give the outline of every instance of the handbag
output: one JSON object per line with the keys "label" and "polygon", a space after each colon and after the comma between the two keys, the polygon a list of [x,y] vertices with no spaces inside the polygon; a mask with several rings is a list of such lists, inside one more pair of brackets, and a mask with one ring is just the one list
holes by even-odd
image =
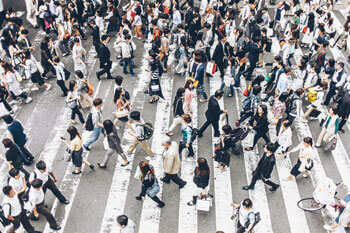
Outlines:
{"label": "handbag", "polygon": [[212,199],[209,197],[205,196],[204,198],[197,198],[196,206],[196,210],[203,211],[208,211],[210,210],[210,206],[212,206]]}
{"label": "handbag", "polygon": [[109,149],[108,138],[109,137],[105,136],[103,142],[104,149],[107,150]]}
{"label": "handbag", "polygon": [[125,108],[122,110],[120,110],[116,112],[116,117],[118,118],[122,118],[128,116],[129,113],[127,109]]}
{"label": "handbag", "polygon": [[331,138],[331,139],[327,144],[325,148],[325,151],[328,152],[332,151],[336,148],[337,142],[337,137],[335,136]]}
{"label": "handbag", "polygon": [[70,72],[64,67],[63,66],[64,75],[64,79],[67,80],[70,78],[71,72]]}
{"label": "handbag", "polygon": [[307,31],[307,26],[305,26],[302,31],[302,32],[304,35]]}
{"label": "handbag", "polygon": [[154,178],[154,182],[152,186],[150,188],[146,190],[147,195],[151,197],[155,197],[160,191],[160,187],[156,178]]}
{"label": "handbag", "polygon": [[72,157],[72,151],[68,148],[66,148],[64,155],[64,161],[66,162],[70,162]]}
{"label": "handbag", "polygon": [[73,108],[77,107],[78,103],[77,104],[77,100],[72,100],[74,101],[66,102],[66,107],[73,109]]}
{"label": "handbag", "polygon": [[244,138],[242,142],[245,147],[251,147],[253,146],[254,138],[255,134],[253,132],[249,132],[251,133],[247,133],[249,134]]}
{"label": "handbag", "polygon": [[36,61],[35,60],[35,64],[37,68],[40,73],[40,74],[44,73],[44,70],[40,62]]}
{"label": "handbag", "polygon": [[188,79],[193,81],[193,84],[194,88],[198,88],[197,87],[199,83],[199,81],[194,79],[194,78],[190,76],[189,78],[188,76]]}
{"label": "handbag", "polygon": [[141,167],[137,166],[134,176],[135,179],[140,180],[141,180],[141,175],[140,168]]}
{"label": "handbag", "polygon": [[206,68],[206,73],[208,73],[212,75],[214,75],[216,71],[216,64],[211,62],[208,62]]}

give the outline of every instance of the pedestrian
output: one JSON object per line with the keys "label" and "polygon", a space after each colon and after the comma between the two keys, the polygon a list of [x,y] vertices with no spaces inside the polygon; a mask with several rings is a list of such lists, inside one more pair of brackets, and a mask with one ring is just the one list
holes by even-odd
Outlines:
{"label": "pedestrian", "polygon": [[196,100],[194,97],[195,97],[195,92],[193,84],[193,81],[189,79],[187,79],[184,87],[185,91],[184,102],[184,113],[188,114],[192,117],[195,110],[193,105]]}
{"label": "pedestrian", "polygon": [[79,98],[79,103],[82,109],[88,109],[90,110],[93,106],[93,100],[91,96],[93,92],[93,88],[91,91],[89,85],[89,81],[85,78],[84,77],[83,73],[79,70],[78,70],[74,72],[75,78],[77,78],[77,93],[80,99]]}
{"label": "pedestrian", "polygon": [[82,46],[79,38],[75,38],[74,41],[74,45],[72,51],[72,56],[74,64],[74,71],[80,70],[86,77],[87,74],[87,70],[86,66],[84,62],[84,59],[86,55],[86,51]]}
{"label": "pedestrian", "polygon": [[56,220],[50,211],[47,207],[45,207],[44,201],[44,197],[45,195],[43,191],[43,181],[39,179],[35,179],[32,183],[29,192],[29,200],[32,206],[33,206],[33,210],[29,216],[27,217],[35,221],[39,219],[39,214],[41,214],[45,217],[49,224],[51,229],[57,231],[61,229],[61,227],[57,224]]}
{"label": "pedestrian", "polygon": [[144,130],[144,126],[145,122],[144,121],[141,117],[141,115],[139,111],[134,111],[130,113],[130,117],[135,123],[134,130],[128,133],[135,138],[133,142],[128,149],[128,153],[129,155],[133,153],[133,152],[139,144],[140,144],[142,148],[147,154],[146,160],[156,159],[155,158],[154,154],[152,151],[149,147],[146,140],[145,139],[144,134],[145,134]]}
{"label": "pedestrian", "polygon": [[94,20],[90,20],[88,25],[92,30],[92,32],[91,32],[93,44],[97,55],[96,58],[99,57],[99,47],[101,42],[100,33],[99,27],[96,25]]}
{"label": "pedestrian", "polygon": [[92,135],[87,142],[83,144],[83,148],[87,151],[90,151],[90,148],[91,144],[98,140],[99,137],[101,133],[104,135],[105,135],[103,125],[103,121],[102,110],[103,102],[101,98],[95,98],[93,101],[93,107],[91,110],[91,115],[93,127],[93,131]]}
{"label": "pedestrian", "polygon": [[252,201],[248,198],[247,197],[244,201],[239,204],[231,203],[231,206],[238,208],[238,216],[236,228],[236,233],[238,233],[251,232],[251,231],[255,225],[255,216]]}
{"label": "pedestrian", "polygon": [[180,40],[180,44],[177,46],[179,46],[177,49],[179,53],[179,57],[178,59],[179,63],[178,64],[175,68],[175,73],[181,75],[179,76],[184,76],[187,66],[188,59],[187,58],[186,42],[186,38],[185,37],[181,37]]}
{"label": "pedestrian", "polygon": [[[41,64],[44,69],[44,73],[43,71],[42,76],[45,80],[47,74],[51,71],[54,75],[56,75],[52,60],[53,56],[57,56],[58,54],[53,55],[51,49],[53,49],[55,47],[51,45],[53,39],[47,36],[44,39],[41,43],[40,47],[41,51]],[[41,86],[40,82],[38,80],[38,84]],[[49,47],[50,45],[51,47],[51,48]],[[39,79],[38,76],[37,79]]]}
{"label": "pedestrian", "polygon": [[[22,154],[17,146],[17,145],[14,144],[12,140],[8,138],[4,138],[2,141],[3,144],[6,150],[5,155],[6,159],[9,164],[9,168],[15,168],[19,170],[25,174],[25,177],[27,181],[29,178],[29,174],[23,167],[23,163]],[[32,163],[25,163],[25,165],[29,165]]]}
{"label": "pedestrian", "polygon": [[66,97],[68,92],[68,91],[65,85],[65,78],[66,80],[65,73],[65,68],[64,64],[60,61],[60,58],[56,56],[56,57],[53,58],[54,67],[56,71],[57,82],[56,80],[56,82],[59,87],[60,87],[62,92],[61,97]]}
{"label": "pedestrian", "polygon": [[341,119],[338,130],[343,133],[345,133],[343,127],[346,123],[347,119],[349,118],[350,110],[350,84],[349,82],[347,86],[346,86],[344,95],[342,98],[340,103],[339,103],[337,111],[338,111],[338,114]]}
{"label": "pedestrian", "polygon": [[270,142],[265,145],[264,149],[264,153],[259,162],[255,170],[253,171],[251,183],[247,186],[243,186],[242,189],[247,190],[251,189],[253,190],[257,180],[261,179],[263,182],[271,186],[270,191],[276,191],[279,186],[280,185],[276,184],[270,180],[271,174],[275,165],[275,157],[274,153],[276,149],[274,143]]}
{"label": "pedestrian", "polygon": [[339,127],[340,119],[338,115],[337,114],[337,109],[335,106],[331,106],[329,109],[329,113],[325,119],[322,125],[321,124],[322,129],[319,135],[315,145],[316,148],[321,148],[322,144],[322,141],[326,143],[328,143],[333,137],[337,137],[337,135]]}
{"label": "pedestrian", "polygon": [[314,151],[312,147],[313,143],[313,141],[311,137],[305,137],[299,145],[290,151],[283,155],[285,156],[285,157],[295,152],[300,151],[299,154],[297,162],[293,167],[291,171],[290,170],[290,175],[285,178],[286,181],[290,180],[294,177],[298,176],[301,172],[305,172],[303,176],[305,178],[309,176],[313,167],[313,159]]}
{"label": "pedestrian", "polygon": [[160,83],[160,73],[159,66],[161,66],[160,61],[155,59],[155,60],[150,61],[149,65],[150,67],[149,73],[150,77],[149,90],[148,92],[151,98],[149,99],[149,103],[153,103],[158,101],[160,96],[161,97],[163,98],[163,96],[162,91]]}
{"label": "pedestrian", "polygon": [[144,201],[145,199],[146,194],[155,202],[159,205],[156,205],[161,208],[165,206],[164,202],[159,199],[154,192],[152,192],[155,186],[159,186],[158,183],[157,179],[155,175],[154,169],[148,162],[142,161],[139,164],[139,170],[140,168],[142,186],[140,195],[136,196],[136,199]]}
{"label": "pedestrian", "polygon": [[92,170],[94,169],[94,165],[93,165],[86,160],[83,156],[83,142],[81,136],[78,131],[76,127],[72,126],[70,126],[67,130],[68,133],[70,137],[69,139],[70,143],[66,140],[67,139],[62,138],[65,143],[71,152],[72,154],[72,161],[73,165],[77,168],[71,173],[74,175],[78,175],[82,173],[81,168],[82,170],[82,163],[90,167],[91,171]]}
{"label": "pedestrian", "polygon": [[268,114],[268,116],[270,124],[276,125],[276,134],[278,134],[281,123],[286,110],[286,102],[289,95],[287,92],[283,92],[278,98],[276,98],[270,112],[272,113],[272,116],[270,118]]}
{"label": "pedestrian", "polygon": [[260,138],[263,138],[267,145],[270,141],[270,140],[267,135],[268,131],[269,131],[267,115],[267,109],[266,105],[260,105],[258,108],[258,110],[251,119],[250,122],[250,124],[256,132],[254,136],[253,145],[250,147],[245,148],[245,150],[250,151],[254,148]]}
{"label": "pedestrian", "polygon": [[219,42],[215,48],[214,52],[212,56],[212,64],[214,61],[217,66],[217,68],[220,72],[220,77],[223,79],[225,73],[224,70],[225,66],[224,61],[226,51],[225,47],[226,39],[227,39],[225,35],[220,35],[218,39]]}
{"label": "pedestrian", "polygon": [[129,101],[126,100],[125,96],[125,92],[123,88],[121,87],[119,87],[115,89],[114,97],[113,101],[116,107],[116,109],[115,113],[116,119],[114,120],[114,124],[116,127],[119,121],[126,123],[129,129],[133,130],[133,128],[131,124],[128,116],[131,109],[131,105]]}
{"label": "pedestrian", "polygon": [[10,185],[14,190],[20,199],[21,200],[27,200],[27,194],[28,188],[27,184],[28,178],[26,180],[25,174],[21,172],[21,171],[15,168],[11,168],[9,171],[8,185]]}
{"label": "pedestrian", "polygon": [[326,96],[326,98],[324,102],[322,103],[327,106],[328,106],[332,97],[336,94],[336,90],[341,88],[345,83],[347,78],[346,75],[344,68],[344,64],[343,62],[339,62],[337,66],[336,71],[332,78],[331,79],[329,90]]}
{"label": "pedestrian", "polygon": [[220,137],[219,126],[220,115],[227,112],[225,109],[221,109],[219,103],[219,102],[223,97],[224,92],[221,90],[216,90],[215,94],[214,95],[210,97],[208,104],[208,108],[206,112],[205,111],[206,121],[200,129],[198,133],[198,137],[203,137],[203,133],[210,124],[213,126],[214,132],[214,137]]}
{"label": "pedestrian", "polygon": [[121,146],[121,141],[118,135],[117,130],[117,129],[111,120],[105,120],[103,123],[104,130],[106,131],[106,135],[108,142],[108,147],[109,147],[105,155],[104,161],[101,163],[97,163],[97,165],[101,168],[106,168],[109,160],[113,153],[115,152],[121,156],[124,161],[124,163],[120,165],[123,167],[128,166],[129,162],[126,156],[123,151],[122,147]]}
{"label": "pedestrian", "polygon": [[286,109],[287,117],[288,121],[292,124],[295,119],[299,119],[298,120],[302,119],[302,98],[304,95],[304,89],[302,88],[300,88],[296,90],[293,95],[289,97],[288,103],[289,107],[287,108]]}
{"label": "pedestrian", "polygon": [[208,165],[207,160],[201,157],[197,159],[197,162],[196,167],[193,172],[190,173],[194,175],[193,180],[193,181],[196,186],[196,189],[194,189],[193,194],[193,199],[186,204],[190,206],[196,205],[198,196],[199,197],[206,196],[210,195],[209,194],[210,185],[209,187],[210,175],[210,169]]}
{"label": "pedestrian", "polygon": [[307,123],[308,121],[306,118],[310,116],[310,120],[315,120],[319,119],[315,116],[312,116],[311,112],[320,111],[322,108],[322,102],[326,91],[328,86],[327,82],[323,81],[321,81],[320,85],[319,85],[314,88],[312,88],[308,89],[309,92],[313,91],[316,92],[315,96],[316,98],[314,99],[310,98],[310,94],[308,92],[308,100],[309,100],[311,104],[308,107],[308,109],[303,116],[301,120],[301,122]]}
{"label": "pedestrian", "polygon": [[187,182],[181,179],[178,175],[178,173],[181,167],[181,162],[179,154],[178,147],[177,143],[173,141],[172,142],[170,138],[165,138],[162,144],[165,148],[165,149],[162,155],[163,157],[163,161],[164,177],[160,179],[161,181],[166,183],[170,183],[170,179],[171,180],[178,185],[180,189],[184,187],[185,186]]}
{"label": "pedestrian", "polygon": [[248,57],[250,64],[246,71],[244,73],[246,80],[251,80],[251,77],[256,67],[256,65],[259,60],[259,54],[263,52],[261,45],[261,41],[260,41],[259,37],[253,37],[251,43],[249,43],[246,49],[247,52],[249,52]]}
{"label": "pedestrian", "polygon": [[204,71],[205,67],[203,63],[203,58],[199,55],[195,55],[194,57],[195,67],[193,79],[194,77],[195,81],[198,81],[197,88],[199,92],[199,93],[204,97],[200,99],[200,102],[205,102],[209,100],[205,91],[204,82]]}
{"label": "pedestrian", "polygon": [[179,154],[181,154],[183,149],[187,149],[188,151],[188,157],[193,157],[194,155],[194,153],[192,145],[192,136],[193,128],[192,119],[190,115],[189,114],[185,114],[181,117],[183,118],[182,129],[182,136],[179,145]]}
{"label": "pedestrian", "polygon": [[110,59],[110,51],[108,47],[107,48],[107,44],[110,40],[110,37],[107,35],[103,35],[101,38],[102,42],[99,44],[98,53],[100,64],[100,68],[103,69],[97,72],[96,73],[97,78],[99,81],[102,74],[107,73],[107,79],[112,79],[112,76],[110,71],[112,67],[112,62]]}
{"label": "pedestrian", "polygon": [[123,74],[129,74],[127,71],[127,67],[129,64],[130,75],[132,76],[136,76],[136,75],[133,70],[134,64],[132,58],[132,49],[130,43],[131,39],[131,35],[130,34],[126,34],[128,35],[125,35],[125,40],[121,42],[122,59],[123,63]]}
{"label": "pedestrian", "polygon": [[221,171],[225,171],[230,164],[231,150],[232,147],[234,147],[230,134],[232,130],[231,126],[225,124],[222,128],[222,133],[220,137],[219,147],[217,148],[216,146],[215,156],[214,154],[215,159],[218,163],[217,168],[220,168]]}
{"label": "pedestrian", "polygon": [[236,120],[236,126],[239,126],[240,123],[244,121],[248,118],[253,116],[257,113],[260,100],[259,93],[260,95],[261,90],[261,86],[259,85],[254,85],[250,94],[243,100],[242,105],[243,110],[242,111],[240,114],[240,118],[237,122]]}
{"label": "pedestrian", "polygon": [[117,218],[117,225],[119,229],[120,227],[120,233],[135,233],[136,229],[135,223],[125,215],[119,215]]}
{"label": "pedestrian", "polygon": [[25,211],[17,194],[14,189],[10,186],[5,186],[2,190],[5,196],[2,203],[2,207],[4,215],[7,219],[11,221],[12,224],[11,227],[7,229],[6,233],[13,233],[19,228],[21,223],[23,227],[28,233],[41,233],[38,231],[36,231],[29,221]]}
{"label": "pedestrian", "polygon": [[290,125],[291,127],[291,122],[288,120],[284,120],[281,124],[282,127],[280,129],[277,135],[277,140],[275,141],[276,153],[277,154],[285,154],[288,150],[289,148],[292,144],[292,138],[293,134]]}
{"label": "pedestrian", "polygon": [[24,163],[29,163],[34,160],[34,157],[25,146],[25,145],[28,140],[28,139],[25,133],[24,134],[24,129],[22,125],[18,120],[14,120],[12,116],[10,115],[6,115],[2,117],[5,122],[7,125],[7,130],[6,135],[7,133],[7,138],[11,139],[19,148],[22,155],[21,157]]}
{"label": "pedestrian", "polygon": [[77,92],[77,82],[73,80],[72,79],[69,83],[68,94],[67,93],[66,103],[67,107],[71,108],[72,111],[71,116],[71,120],[72,124],[76,124],[77,123],[75,120],[75,114],[76,116],[77,114],[82,125],[83,123],[84,125],[85,121],[82,114],[79,109],[79,102],[80,98]]}
{"label": "pedestrian", "polygon": [[177,90],[174,100],[172,108],[173,112],[173,122],[168,131],[166,134],[169,136],[173,136],[174,134],[174,132],[173,131],[178,124],[182,124],[183,123],[183,119],[182,117],[184,113],[184,103],[185,89],[181,87]]}

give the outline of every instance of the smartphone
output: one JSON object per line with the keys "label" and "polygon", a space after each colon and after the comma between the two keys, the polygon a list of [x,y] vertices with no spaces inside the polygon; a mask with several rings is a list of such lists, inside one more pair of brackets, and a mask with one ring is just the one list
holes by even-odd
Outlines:
{"label": "smartphone", "polygon": [[66,140],[66,138],[62,137],[61,138],[62,140]]}

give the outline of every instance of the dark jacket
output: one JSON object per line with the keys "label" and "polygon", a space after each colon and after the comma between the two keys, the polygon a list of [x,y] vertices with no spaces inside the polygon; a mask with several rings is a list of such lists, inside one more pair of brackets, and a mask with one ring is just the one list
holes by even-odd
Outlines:
{"label": "dark jacket", "polygon": [[184,114],[183,105],[183,98],[175,98],[173,104],[173,113],[174,117],[180,116],[180,117]]}
{"label": "dark jacket", "polygon": [[201,175],[197,176],[196,172],[196,168],[194,171],[194,173],[193,182],[195,183],[197,187],[202,188],[206,188],[209,184],[209,178],[210,178],[209,174]]}
{"label": "dark jacket", "polygon": [[96,24],[93,28],[92,26],[92,30],[91,34],[93,39],[93,43],[95,44],[99,44],[100,42],[100,33],[99,28]]}
{"label": "dark jacket", "polygon": [[151,174],[153,173],[148,173],[142,181],[142,186],[141,195],[143,198],[146,194],[147,189],[151,188],[154,183],[155,179],[155,177]]}
{"label": "dark jacket", "polygon": [[267,117],[263,115],[264,116],[260,116],[257,111],[257,113],[254,115],[253,119],[253,123],[255,120],[256,124],[253,128],[257,133],[265,133],[269,130],[268,125],[268,121]]}
{"label": "dark jacket", "polygon": [[259,54],[263,52],[261,47],[259,46],[255,43],[249,43],[247,47],[246,48],[246,52],[249,52],[248,57],[248,58],[250,62],[254,62],[256,63],[259,59]]}
{"label": "dark jacket", "polygon": [[262,178],[267,178],[267,179],[271,177],[271,174],[273,170],[273,168],[275,164],[275,158],[274,153],[267,157],[265,152],[260,160],[256,169],[255,168],[255,172],[257,172],[261,173]]}
{"label": "dark jacket", "polygon": [[215,62],[218,65],[223,63],[224,59],[224,48],[222,42],[220,41],[217,45],[214,51],[212,58]]}
{"label": "dark jacket", "polygon": [[208,108],[205,114],[208,121],[211,122],[219,121],[220,116],[223,112],[220,108],[219,104],[217,100],[214,96],[209,97]]}
{"label": "dark jacket", "polygon": [[101,68],[111,67],[110,55],[110,51],[108,47],[103,43],[100,44],[98,55],[99,53],[100,67]]}
{"label": "dark jacket", "polygon": [[345,93],[341,102],[339,106],[338,107],[338,112],[339,116],[343,118],[347,118],[349,117],[350,109],[350,91],[345,91]]}
{"label": "dark jacket", "polygon": [[27,137],[24,131],[23,127],[19,121],[15,120],[12,121],[14,122],[10,125],[8,125],[8,131],[12,134],[14,141],[18,146],[22,146],[25,145],[26,141],[27,141]]}
{"label": "dark jacket", "polygon": [[193,10],[192,8],[188,8],[185,15],[185,24],[189,25],[190,23],[193,19]]}
{"label": "dark jacket", "polygon": [[[204,65],[205,64],[201,63],[196,71],[195,78],[195,79],[199,81],[199,84],[203,85],[204,81]],[[198,65],[196,64],[195,64],[196,66]]]}
{"label": "dark jacket", "polygon": [[113,132],[107,135],[107,137],[109,148],[113,149],[117,151],[117,153],[122,154],[123,152],[122,148],[120,144],[120,139],[118,135],[117,130],[115,126],[113,126]]}
{"label": "dark jacket", "polygon": [[22,167],[22,161],[20,153],[21,153],[17,146],[14,143],[9,150],[7,150],[5,154],[7,162],[11,162],[11,163],[14,167],[18,169]]}

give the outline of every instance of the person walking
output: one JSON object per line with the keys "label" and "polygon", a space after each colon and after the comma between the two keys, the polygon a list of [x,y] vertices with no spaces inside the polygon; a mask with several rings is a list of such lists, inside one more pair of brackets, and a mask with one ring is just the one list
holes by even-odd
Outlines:
{"label": "person walking", "polygon": [[31,173],[29,179],[29,184],[33,184],[32,183],[35,179],[39,179],[42,181],[43,189],[43,190],[45,194],[47,189],[50,189],[53,194],[58,198],[61,203],[65,204],[69,204],[69,202],[63,195],[56,185],[57,179],[53,172],[52,172],[51,168],[47,168],[46,163],[41,160],[37,162],[37,163],[34,170]]}
{"label": "person walking", "polygon": [[28,179],[26,179],[25,174],[15,168],[11,168],[9,171],[8,184],[9,185],[13,188],[20,199],[21,200],[27,200],[28,197],[27,196],[28,187],[27,183]]}
{"label": "person walking", "polygon": [[103,123],[104,130],[106,131],[106,134],[108,142],[108,147],[109,147],[105,155],[104,159],[102,163],[97,163],[97,165],[101,168],[106,168],[109,160],[110,158],[113,154],[115,152],[121,156],[124,161],[124,163],[120,165],[123,167],[128,166],[129,162],[126,156],[123,151],[122,147],[121,146],[121,141],[118,135],[117,130],[117,129],[111,120],[105,120]]}
{"label": "person walking", "polygon": [[282,127],[280,129],[277,135],[277,140],[275,141],[276,153],[277,154],[285,154],[288,150],[289,148],[292,144],[292,138],[293,134],[290,126],[291,126],[292,123],[288,120],[284,120],[281,124]]}
{"label": "person walking", "polygon": [[146,160],[156,159],[155,158],[154,154],[148,145],[146,140],[145,139],[144,134],[145,134],[144,130],[144,126],[145,122],[144,121],[141,117],[141,115],[139,111],[134,111],[130,113],[130,118],[135,122],[135,126],[133,131],[128,133],[134,137],[134,141],[133,142],[128,149],[128,153],[129,155],[133,153],[139,143],[143,149],[147,154]]}
{"label": "person walking", "polygon": [[316,148],[321,148],[322,141],[326,143],[327,143],[334,137],[336,137],[338,132],[340,120],[339,116],[337,114],[337,109],[335,106],[331,106],[329,109],[329,113],[322,125],[322,129],[319,135],[315,145]]}
{"label": "person walking", "polygon": [[193,106],[193,102],[194,102],[197,100],[193,97],[195,97],[195,92],[193,84],[193,81],[189,79],[187,79],[184,87],[185,91],[184,101],[183,106],[184,104],[184,113],[188,114],[192,117],[195,110]]}
{"label": "person walking", "polygon": [[299,154],[297,162],[293,167],[290,173],[291,174],[284,179],[287,180],[291,180],[293,176],[295,177],[299,175],[301,172],[305,172],[304,176],[305,178],[309,176],[313,167],[313,157],[314,151],[312,147],[313,143],[313,141],[311,137],[305,137],[301,143],[290,151],[283,155],[285,157],[295,152],[300,151]]}
{"label": "person walking", "polygon": [[91,115],[93,126],[93,133],[89,140],[85,143],[84,142],[83,147],[86,151],[90,151],[90,148],[91,144],[98,140],[99,137],[101,133],[104,134],[103,121],[102,110],[103,102],[101,98],[95,98],[93,101],[93,107],[91,110]]}
{"label": "person walking", "polygon": [[[22,172],[25,176],[26,180],[28,180],[30,174],[23,168],[23,164],[22,155],[18,147],[14,144],[12,140],[8,138],[4,138],[2,141],[3,144],[6,150],[5,155],[6,159],[9,164],[9,168],[15,168]],[[25,165],[31,165],[27,163],[26,163]]]}
{"label": "person walking", "polygon": [[86,78],[85,80],[83,73],[79,70],[78,70],[74,72],[75,78],[77,78],[77,93],[80,99],[79,98],[79,103],[82,109],[88,109],[90,110],[93,106],[93,100],[91,96],[93,94],[89,91],[91,91],[89,87],[89,82]]}
{"label": "person walking", "polygon": [[346,75],[344,68],[344,64],[343,62],[339,62],[337,66],[336,71],[331,80],[329,90],[326,96],[326,98],[324,102],[322,103],[327,106],[328,106],[332,97],[336,94],[336,90],[342,87],[345,83],[347,78]]}
{"label": "person walking", "polygon": [[13,188],[11,186],[7,185],[8,186],[3,187],[3,193],[5,196],[2,203],[2,207],[4,215],[7,219],[11,221],[12,225],[7,229],[6,233],[15,233],[15,231],[20,227],[21,223],[23,227],[28,233],[40,233],[40,231],[36,231],[29,221],[26,212],[23,208],[22,204],[17,194]]}
{"label": "person walking", "polygon": [[168,131],[166,134],[169,136],[173,136],[174,134],[173,130],[174,130],[177,125],[183,123],[183,119],[182,117],[184,113],[184,103],[185,89],[181,87],[177,90],[176,95],[174,99],[173,106],[172,105],[173,113],[173,122]]}
{"label": "person walking", "polygon": [[239,208],[238,213],[238,219],[236,227],[236,233],[238,233],[251,232],[251,231],[255,225],[255,216],[254,212],[253,205],[252,201],[248,198],[247,198],[240,204],[231,203],[231,207],[232,206],[236,208]]}
{"label": "person walking", "polygon": [[123,63],[123,74],[129,74],[127,71],[127,67],[129,64],[130,74],[132,76],[136,76],[136,75],[133,70],[134,64],[133,60],[132,59],[132,49],[130,43],[131,39],[131,35],[129,34],[128,33],[125,37],[125,40],[121,42],[121,51]]}
{"label": "person walking", "polygon": [[179,154],[181,154],[183,149],[187,148],[189,153],[188,152],[188,157],[193,157],[194,155],[193,147],[192,146],[192,134],[193,130],[192,119],[190,115],[188,114],[184,114],[183,116],[182,131],[182,137],[179,146]]}
{"label": "person walking", "polygon": [[193,195],[193,199],[186,204],[190,206],[196,205],[198,196],[207,196],[210,188],[209,184],[210,176],[210,169],[208,165],[207,161],[205,158],[199,157],[201,158],[198,158],[196,167],[193,172],[190,173],[194,175],[193,180],[194,184],[196,185],[196,189],[194,191]]}
{"label": "person walking", "polygon": [[345,92],[343,97],[341,101],[338,106],[338,114],[341,119],[338,130],[343,133],[345,133],[343,127],[349,117],[350,111],[350,84],[349,82],[346,88],[345,87]]}
{"label": "person walking", "polygon": [[58,58],[57,56],[53,58],[54,67],[56,71],[57,83],[57,84],[61,89],[62,92],[61,97],[66,97],[68,92],[68,90],[65,85],[65,78],[66,80],[65,73],[65,67],[63,63],[62,61],[61,63],[59,56]]}
{"label": "person walking", "polygon": [[208,104],[208,108],[206,112],[205,113],[206,117],[206,121],[200,129],[198,135],[198,137],[203,137],[203,133],[210,124],[213,126],[214,132],[214,137],[219,137],[220,135],[219,128],[219,124],[220,114],[228,112],[224,109],[221,109],[218,100],[219,102],[222,98],[224,93],[222,90],[216,90],[215,94],[214,95],[210,97]]}
{"label": "person walking", "polygon": [[181,179],[178,175],[181,166],[181,162],[179,154],[178,147],[177,143],[173,141],[172,142],[170,138],[165,138],[162,144],[165,148],[165,149],[162,156],[163,156],[163,167],[165,176],[162,178],[160,178],[161,181],[166,183],[170,183],[170,179],[171,180],[179,186],[179,189],[183,188],[186,184],[187,182]]}
{"label": "person walking", "polygon": [[24,129],[22,125],[18,120],[14,120],[12,116],[10,115],[6,115],[2,117],[5,122],[7,125],[7,130],[6,135],[7,133],[7,138],[11,139],[19,148],[22,155],[21,157],[23,160],[23,162],[27,163],[27,164],[34,160],[34,157],[25,146],[26,143],[28,139],[25,133],[24,134]]}
{"label": "person walking", "polygon": [[86,51],[82,46],[79,38],[75,38],[74,41],[74,45],[72,51],[72,56],[74,64],[74,71],[80,70],[84,75],[85,77],[87,74],[87,70],[86,66],[84,62],[84,59],[86,55]]}
{"label": "person walking", "polygon": [[147,162],[143,161],[142,160],[139,164],[140,174],[141,172],[141,177],[142,187],[140,195],[136,196],[136,199],[144,201],[145,199],[146,194],[155,202],[157,203],[160,208],[164,207],[165,206],[164,202],[159,199],[151,190],[155,187],[153,186],[159,186],[158,183],[157,179],[155,176],[154,168]]}
{"label": "person walking", "polygon": [[42,180],[38,179],[34,179],[32,183],[31,187],[28,194],[30,203],[33,207],[33,211],[31,213],[28,218],[34,220],[38,220],[39,218],[39,214],[41,214],[45,217],[49,224],[51,229],[57,231],[61,229],[62,228],[58,225],[56,220],[50,211],[47,207],[45,207],[44,201],[44,197],[45,195],[43,191],[43,184]]}
{"label": "person walking", "polygon": [[69,83],[68,93],[67,96],[66,101],[67,107],[71,108],[72,111],[71,116],[71,120],[72,124],[76,124],[75,117],[77,114],[82,125],[83,123],[84,125],[85,121],[82,114],[79,109],[79,102],[80,98],[77,92],[77,82],[73,80],[72,79]]}
{"label": "person walking", "polygon": [[215,152],[215,156],[214,154],[215,159],[218,163],[217,168],[220,168],[221,171],[225,171],[228,166],[229,168],[230,162],[231,152],[231,148],[234,147],[230,134],[232,130],[231,126],[229,125],[224,125],[222,128],[222,133],[220,139],[219,147]]}
{"label": "person walking", "polygon": [[128,116],[131,109],[131,105],[129,101],[127,100],[125,94],[125,90],[121,87],[119,87],[115,89],[115,91],[113,101],[116,107],[116,109],[115,113],[116,119],[114,120],[114,124],[116,127],[119,121],[126,123],[126,124],[130,130],[133,130],[133,128],[131,124]]}
{"label": "person walking", "polygon": [[270,191],[276,191],[279,186],[280,185],[276,184],[270,180],[271,174],[275,165],[275,157],[274,153],[276,148],[275,147],[274,143],[270,142],[266,144],[264,149],[264,153],[259,162],[256,168],[253,172],[251,183],[247,186],[243,186],[242,189],[247,190],[251,189],[253,190],[257,180],[261,179],[264,183],[269,185],[271,186]]}
{"label": "person walking", "polygon": [[220,76],[223,80],[223,78],[225,74],[224,70],[225,68],[224,60],[226,52],[225,50],[226,36],[222,35],[220,35],[218,39],[219,42],[215,48],[214,52],[212,56],[212,62],[216,62],[215,63],[220,72]]}
{"label": "person walking", "polygon": [[93,165],[86,160],[83,156],[83,149],[82,145],[83,145],[82,139],[76,127],[72,126],[70,126],[67,130],[67,131],[70,136],[69,140],[70,144],[66,139],[62,138],[65,143],[71,152],[72,154],[72,161],[73,165],[77,168],[71,173],[74,175],[78,175],[82,173],[81,168],[82,170],[82,163],[90,167],[91,171],[92,170],[94,169],[94,165]]}
{"label": "person walking", "polygon": [[203,97],[204,98],[200,99],[200,102],[205,102],[209,100],[205,91],[204,82],[204,69],[203,58],[200,56],[196,56],[195,55],[194,60],[196,67],[194,73],[194,77],[195,81],[199,81],[198,82],[197,88],[199,92]]}
{"label": "person walking", "polygon": [[135,223],[129,218],[125,215],[119,215],[117,218],[117,225],[119,229],[120,227],[120,233],[135,233],[136,229]]}
{"label": "person walking", "polygon": [[103,69],[97,72],[96,73],[97,78],[99,81],[102,74],[107,73],[107,79],[112,79],[112,76],[110,71],[112,66],[112,62],[110,59],[110,51],[108,47],[107,48],[107,44],[110,40],[110,37],[106,35],[103,35],[101,38],[102,42],[99,44],[98,53],[100,64],[100,68]]}

